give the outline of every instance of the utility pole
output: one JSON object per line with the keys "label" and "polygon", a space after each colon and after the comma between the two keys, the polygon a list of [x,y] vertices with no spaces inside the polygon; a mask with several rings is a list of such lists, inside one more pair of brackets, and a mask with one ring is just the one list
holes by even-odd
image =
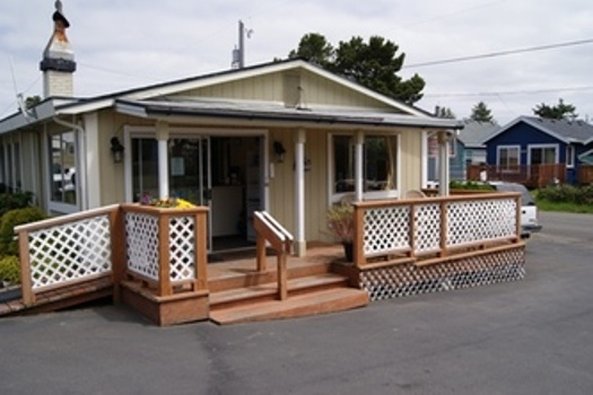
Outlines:
{"label": "utility pole", "polygon": [[232,53],[232,69],[240,69],[244,68],[245,64],[245,37],[250,38],[253,33],[253,29],[245,29],[244,23],[239,19],[238,38],[238,49],[236,46]]}

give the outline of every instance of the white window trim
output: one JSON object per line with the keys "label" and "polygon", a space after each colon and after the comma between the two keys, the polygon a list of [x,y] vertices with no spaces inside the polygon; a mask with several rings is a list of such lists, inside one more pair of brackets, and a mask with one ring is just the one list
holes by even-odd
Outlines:
{"label": "white window trim", "polygon": [[527,147],[527,163],[528,165],[532,165],[531,160],[531,153],[532,149],[554,148],[555,152],[555,160],[554,164],[558,164],[559,162],[559,145],[557,144],[528,144]]}
{"label": "white window trim", "polygon": [[[521,164],[521,146],[519,145],[501,145],[497,146],[497,151],[496,164],[499,168],[503,165],[500,163],[501,157],[501,152],[503,149],[507,150],[512,149],[516,149],[518,152],[518,164],[516,165],[520,166]],[[501,170],[504,171],[508,171],[506,172],[512,171],[507,168],[508,164],[504,164],[505,168]]]}
{"label": "white window trim", "polygon": [[[265,148],[262,163],[264,174],[264,191],[263,195],[264,203],[264,210],[270,211],[270,169],[269,144],[269,129],[242,129],[220,128],[188,127],[170,127],[169,139],[176,138],[209,137],[261,137]],[[152,126],[144,126],[124,125],[124,132],[124,194],[126,202],[133,202],[132,144],[132,139],[141,138],[152,138],[156,139],[156,127]]]}
{"label": "white window trim", "polygon": [[566,147],[566,153],[565,151],[566,158],[565,163],[566,161],[566,168],[574,168],[575,164],[575,157],[576,151],[575,146],[571,145],[572,144],[567,144]]}
{"label": "white window trim", "polygon": [[[363,200],[396,199],[400,197],[401,180],[401,133],[394,133],[363,131],[364,139],[368,136],[379,136],[396,137],[397,141],[396,160],[396,189],[381,191],[371,191],[363,192]],[[327,134],[327,156],[328,160],[327,164],[328,186],[328,205],[330,206],[341,201],[344,197],[355,194],[355,192],[334,193],[335,176],[333,167],[334,159],[333,140],[334,136],[350,136],[355,139],[355,134],[346,132],[333,132]]]}
{"label": "white window trim", "polygon": [[76,192],[76,204],[70,204],[52,200],[52,185],[53,179],[51,157],[49,153],[50,146],[49,143],[49,138],[54,135],[72,132],[74,136],[75,166],[76,173],[80,178],[80,150],[79,137],[77,131],[72,129],[65,129],[57,132],[49,133],[45,128],[44,135],[44,161],[47,165],[47,169],[45,177],[47,177],[46,187],[47,189],[47,203],[48,211],[63,214],[69,214],[78,212],[80,209],[81,196],[80,189],[77,184],[75,194]]}

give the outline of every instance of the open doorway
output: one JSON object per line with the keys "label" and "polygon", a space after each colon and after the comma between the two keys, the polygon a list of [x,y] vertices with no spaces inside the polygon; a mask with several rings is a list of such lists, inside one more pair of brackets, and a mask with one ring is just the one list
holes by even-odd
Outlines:
{"label": "open doorway", "polygon": [[210,209],[211,213],[212,250],[216,252],[254,247],[256,238],[252,223],[253,212],[262,209],[264,205],[264,186],[262,181],[264,177],[262,164],[263,142],[262,137],[211,137],[211,181],[212,185]]}

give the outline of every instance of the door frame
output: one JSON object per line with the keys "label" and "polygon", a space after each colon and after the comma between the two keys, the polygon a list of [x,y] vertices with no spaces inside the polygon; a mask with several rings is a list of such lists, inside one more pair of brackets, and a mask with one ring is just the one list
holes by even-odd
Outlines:
{"label": "door frame", "polygon": [[[260,137],[262,142],[260,146],[261,166],[260,170],[263,174],[262,189],[263,209],[269,212],[270,196],[270,171],[269,129],[243,129],[221,128],[193,127],[178,127],[170,126],[170,130],[169,139],[176,138],[206,138],[208,142],[208,182],[211,182],[211,169],[210,138],[215,137]],[[137,138],[151,138],[156,139],[156,126],[143,126],[125,125],[123,130],[124,134],[124,180],[125,202],[133,202],[132,146],[132,139]],[[212,225],[213,219],[209,213],[209,251],[212,246]]]}

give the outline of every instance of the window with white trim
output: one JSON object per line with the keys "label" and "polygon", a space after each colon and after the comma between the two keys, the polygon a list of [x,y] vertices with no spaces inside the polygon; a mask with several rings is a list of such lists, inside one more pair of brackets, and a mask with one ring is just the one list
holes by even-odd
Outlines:
{"label": "window with white trim", "polygon": [[515,172],[519,171],[520,159],[520,146],[498,146],[497,164],[502,171],[511,172]]}
{"label": "window with white trim", "polygon": [[74,131],[68,131],[61,133],[53,134],[49,136],[49,158],[50,164],[49,168],[50,190],[50,201],[56,203],[70,205],[77,205],[77,184],[76,165],[77,161],[76,154],[76,139]]}
{"label": "window with white trim", "polygon": [[575,163],[575,147],[572,145],[568,144],[566,147],[566,167],[569,168],[573,168]]}
{"label": "window with white trim", "polygon": [[[398,153],[397,136],[375,135],[373,136],[365,136],[363,152],[363,175],[364,179],[363,186],[365,192],[382,191],[391,191],[397,189],[397,157]],[[332,156],[333,184],[332,191],[333,195],[355,192],[355,143],[354,136],[348,135],[332,135]]]}

